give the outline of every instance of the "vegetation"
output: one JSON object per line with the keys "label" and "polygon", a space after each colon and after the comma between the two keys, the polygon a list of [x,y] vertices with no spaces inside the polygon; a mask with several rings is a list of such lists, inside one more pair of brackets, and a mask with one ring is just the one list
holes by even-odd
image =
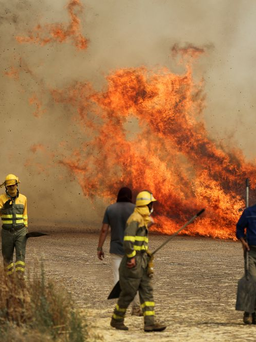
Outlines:
{"label": "vegetation", "polygon": [[49,341],[62,342],[82,342],[92,340],[89,336],[86,320],[79,311],[75,309],[74,304],[70,295],[65,289],[58,286],[51,280],[46,281],[44,270],[42,264],[40,275],[34,273],[33,277],[28,276],[28,279],[24,280],[16,275],[8,276],[4,273],[3,269],[0,269],[0,341],[3,342],[45,342]]}

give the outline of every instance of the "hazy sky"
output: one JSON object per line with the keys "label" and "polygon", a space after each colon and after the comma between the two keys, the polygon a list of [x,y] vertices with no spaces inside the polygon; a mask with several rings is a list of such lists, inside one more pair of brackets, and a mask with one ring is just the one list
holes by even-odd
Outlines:
{"label": "hazy sky", "polygon": [[[67,1],[0,0],[0,30],[1,38],[0,51],[1,55],[0,110],[1,115],[0,156],[1,160],[0,177],[3,181],[7,173],[16,173],[21,179],[20,190],[29,197],[30,217],[33,224],[44,221],[55,222],[67,220],[71,222],[100,224],[106,203],[93,204],[81,194],[81,189],[75,180],[60,166],[49,164],[47,152],[43,152],[41,157],[31,152],[31,146],[39,143],[48,147],[56,154],[53,160],[57,160],[58,150],[64,147],[59,145],[70,133],[70,120],[72,113],[64,105],[56,106],[48,94],[48,89],[58,88],[62,89],[77,81],[90,81],[97,90],[103,89],[106,84],[105,78],[110,72],[120,68],[165,66],[175,73],[182,73],[185,69],[172,57],[171,50],[174,44],[184,47],[188,44],[205,49],[205,53],[194,64],[194,74],[196,79],[204,79],[205,104],[204,117],[210,138],[234,148],[241,149],[246,158],[251,161],[256,157],[255,146],[255,128],[256,124],[255,105],[255,62],[256,54],[255,33],[256,1],[250,0],[80,0],[84,10],[76,13],[81,22],[81,32],[89,41],[88,48],[79,52],[70,41],[63,43],[51,43],[43,47],[37,44],[20,44],[16,41],[15,36],[27,36],[38,24],[42,25],[68,22]],[[43,111],[36,114],[36,104],[28,104],[35,94],[43,103]],[[77,140],[68,140],[72,147],[85,139],[83,135],[74,128],[73,133]],[[5,73],[10,71],[12,66],[19,70],[18,78],[8,77]],[[45,169],[41,174],[33,164],[45,163]]]}

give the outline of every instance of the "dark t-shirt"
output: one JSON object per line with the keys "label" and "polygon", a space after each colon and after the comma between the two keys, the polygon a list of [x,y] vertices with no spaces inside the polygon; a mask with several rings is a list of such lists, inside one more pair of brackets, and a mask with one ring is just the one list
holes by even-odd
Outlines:
{"label": "dark t-shirt", "polygon": [[135,205],[129,202],[117,202],[109,206],[108,206],[104,214],[103,223],[110,225],[111,231],[110,253],[124,255],[123,242],[124,235],[124,231],[126,227],[126,222],[131,214],[134,212]]}
{"label": "dark t-shirt", "polygon": [[246,208],[243,212],[240,218],[237,223],[236,228],[236,236],[239,240],[241,237],[245,238],[245,228],[246,230],[246,238],[249,245],[251,245],[255,246],[256,244],[256,205],[253,205],[253,206]]}

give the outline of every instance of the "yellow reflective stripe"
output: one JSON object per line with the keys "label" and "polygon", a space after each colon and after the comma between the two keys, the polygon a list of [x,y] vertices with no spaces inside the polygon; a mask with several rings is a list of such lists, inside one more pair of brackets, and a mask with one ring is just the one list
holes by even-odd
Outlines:
{"label": "yellow reflective stripe", "polygon": [[22,219],[20,220],[16,220],[17,225],[19,222],[19,224],[24,223],[24,220]]}
{"label": "yellow reflective stripe", "polygon": [[134,257],[136,255],[136,251],[134,250],[131,254],[127,254],[127,257],[130,258]]}
{"label": "yellow reflective stripe", "polygon": [[19,267],[14,270],[18,271],[25,272],[25,269],[21,267]]}
{"label": "yellow reflective stripe", "polygon": [[19,218],[23,218],[23,214],[16,214],[16,217]]}
{"label": "yellow reflective stripe", "polygon": [[141,241],[148,242],[148,240],[149,242],[148,237],[144,236],[125,236],[124,239],[124,241],[131,241],[129,242]]}
{"label": "yellow reflective stripe", "polygon": [[146,311],[142,314],[144,314],[144,316],[154,316],[155,315],[155,311]]}
{"label": "yellow reflective stripe", "polygon": [[155,306],[155,302],[154,302],[146,301],[148,302],[143,302],[145,303],[141,304],[141,308],[144,308],[146,306]]}
{"label": "yellow reflective stripe", "polygon": [[136,236],[135,239],[135,241],[143,241],[148,242],[148,237],[144,236]]}
{"label": "yellow reflective stripe", "polygon": [[120,308],[118,304],[116,304],[116,309],[121,312],[126,312],[127,309],[125,308]]}
{"label": "yellow reflective stripe", "polygon": [[15,264],[11,263],[7,266],[6,267],[6,271],[7,269],[6,273],[7,275],[11,275],[14,271],[14,267],[13,269],[14,265]]}
{"label": "yellow reflective stripe", "polygon": [[10,271],[6,272],[7,275],[12,275],[10,274],[14,273],[14,269],[13,269]]}
{"label": "yellow reflective stripe", "polygon": [[128,241],[135,242],[135,237],[133,236],[125,236],[124,239],[124,241]]}
{"label": "yellow reflective stripe", "polygon": [[14,264],[16,265],[20,265],[25,266],[25,262],[21,261],[18,261]]}
{"label": "yellow reflective stripe", "polygon": [[2,218],[12,218],[14,216],[12,215],[8,214],[10,215],[2,215]]}
{"label": "yellow reflective stripe", "polygon": [[137,251],[148,250],[148,246],[142,245],[143,246],[138,246],[134,245],[133,247],[135,248],[133,249]]}
{"label": "yellow reflective stripe", "polygon": [[121,320],[119,319],[123,320],[124,318],[124,317],[116,315],[117,314],[113,314],[112,318],[113,316],[113,318],[119,320],[117,319]]}
{"label": "yellow reflective stripe", "polygon": [[[2,220],[2,223],[5,224],[13,224],[14,221],[12,220]],[[16,220],[15,223],[19,224],[23,224],[24,222],[23,218],[22,220]]]}

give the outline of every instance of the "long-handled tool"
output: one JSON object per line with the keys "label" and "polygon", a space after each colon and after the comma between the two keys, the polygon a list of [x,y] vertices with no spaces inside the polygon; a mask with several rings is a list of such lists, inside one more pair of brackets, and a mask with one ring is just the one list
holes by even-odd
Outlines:
{"label": "long-handled tool", "polygon": [[33,237],[39,237],[48,235],[48,234],[40,232],[30,232],[26,234],[26,237],[27,239]]}
{"label": "long-handled tool", "polygon": [[[172,239],[181,231],[187,227],[190,224],[200,215],[206,210],[204,209],[202,209],[188,221],[179,229],[173,234],[162,244],[154,251],[150,254],[150,258],[153,258],[153,255],[157,252],[163,247]],[[119,298],[119,297],[121,290],[121,289],[119,281],[118,281],[113,288],[109,295],[107,299],[110,299]]]}
{"label": "long-handled tool", "polygon": [[[245,273],[243,277],[238,281],[237,293],[236,306],[236,310],[245,312],[252,313],[255,311],[256,289],[256,284],[250,276],[249,273],[249,265],[248,258],[249,260],[248,250],[244,250],[244,267]],[[249,180],[247,177],[246,182],[246,207],[250,206],[249,205]]]}

